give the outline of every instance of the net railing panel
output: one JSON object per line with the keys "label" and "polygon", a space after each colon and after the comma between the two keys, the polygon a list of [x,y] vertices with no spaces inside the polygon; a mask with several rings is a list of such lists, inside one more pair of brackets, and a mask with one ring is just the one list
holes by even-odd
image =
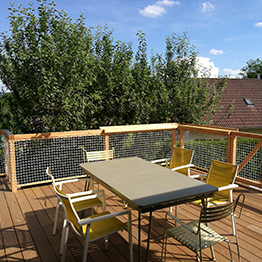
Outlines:
{"label": "net railing panel", "polygon": [[115,134],[109,135],[109,145],[115,149],[115,154],[116,158],[121,158],[132,157],[136,156],[146,160],[151,161],[157,159],[167,158],[171,156],[171,137],[172,131],[155,131],[153,132],[141,132],[135,133]]}
{"label": "net railing panel", "polygon": [[97,135],[95,136],[71,137],[51,139],[35,140],[19,141],[15,142],[16,168],[16,177],[18,185],[24,185],[36,182],[49,180],[49,177],[45,173],[46,168],[50,167],[56,179],[61,178],[80,176],[83,174],[79,166],[80,163],[83,163],[83,156],[82,147],[89,151],[96,151],[104,149],[104,140],[103,136]]}
{"label": "net railing panel", "polygon": [[226,162],[227,158],[227,141],[226,137],[222,136],[206,134],[194,132],[186,132],[184,143],[184,147],[188,149],[194,150],[194,154],[192,162],[195,166],[208,170],[210,166],[211,160],[213,159],[221,161]]}
{"label": "net railing panel", "polygon": [[[63,178],[80,176],[84,175],[79,166],[79,164],[84,162],[83,157],[83,148],[88,151],[96,151],[105,150],[105,139],[103,135],[95,133],[86,135],[65,137],[34,140],[8,140],[8,136],[0,136],[0,168],[0,173],[5,174],[14,185],[12,188],[49,181],[45,173],[46,168],[50,167],[56,179]],[[170,158],[172,153],[172,131],[154,131],[149,131],[133,132],[127,133],[109,134],[109,149],[115,148],[115,158],[121,158],[132,157],[136,156],[149,161],[165,158]],[[201,133],[186,130],[184,138],[184,147],[195,151],[192,163],[198,167],[208,170],[212,159],[227,162],[227,137]],[[261,171],[262,149],[260,149],[248,162],[240,172],[238,176],[254,181],[261,181],[262,169]],[[258,143],[258,139],[245,138],[237,137],[236,164],[239,165],[248,155]],[[179,132],[177,129],[176,142],[176,146],[179,146]]]}
{"label": "net railing panel", "polygon": [[[243,168],[238,174],[238,176],[254,181],[261,181],[262,167],[262,149],[260,148],[255,154],[247,163]],[[248,155],[252,150],[258,143],[259,141],[258,139],[242,138],[238,138],[237,141],[237,145],[236,164],[238,164],[239,165]]]}
{"label": "net railing panel", "polygon": [[0,174],[4,174],[5,172],[5,159],[4,144],[4,136],[0,135]]}

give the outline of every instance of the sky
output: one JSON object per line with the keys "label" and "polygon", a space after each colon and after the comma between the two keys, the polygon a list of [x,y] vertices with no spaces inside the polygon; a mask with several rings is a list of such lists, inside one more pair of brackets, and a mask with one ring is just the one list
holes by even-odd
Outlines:
{"label": "sky", "polygon": [[[134,51],[136,51],[137,41],[136,35],[139,30],[145,33],[149,58],[152,51],[164,55],[165,51],[165,38],[175,33],[181,36],[186,32],[191,44],[195,45],[199,53],[198,56],[200,62],[204,67],[211,68],[211,77],[217,77],[226,75],[231,78],[239,77],[240,69],[243,68],[250,59],[262,59],[262,0],[211,0],[207,1],[193,0],[161,0],[159,1],[151,0],[55,0],[56,8],[64,11],[74,19],[79,18],[80,13],[83,13],[87,27],[107,24],[108,28],[114,30],[113,37],[115,41],[132,42]],[[9,13],[8,7],[10,7],[9,0],[1,0],[0,17],[0,32],[7,31],[10,29],[8,17]],[[20,4],[26,8],[28,5],[29,1],[25,0],[12,0],[16,7]],[[37,8],[38,2],[34,0],[31,1]]]}

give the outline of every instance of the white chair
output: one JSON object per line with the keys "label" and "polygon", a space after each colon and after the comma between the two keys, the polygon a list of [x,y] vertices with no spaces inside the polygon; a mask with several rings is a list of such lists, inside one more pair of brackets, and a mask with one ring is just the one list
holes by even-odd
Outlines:
{"label": "white chair", "polygon": [[[104,212],[106,210],[105,199],[105,195],[103,190],[98,190],[94,191],[90,190],[90,191],[79,192],[70,194],[64,194],[74,200],[73,203],[74,208],[78,213],[78,211],[82,211],[98,206],[102,206]],[[60,181],[56,182],[53,176],[49,167],[46,169],[46,173],[52,180],[54,188],[55,187],[57,187],[62,193],[62,185],[66,183],[70,183],[77,182],[83,180],[87,180],[84,178],[80,178],[65,180]],[[59,197],[57,197],[57,203],[55,212],[55,216],[53,230],[53,235],[57,234],[56,233],[56,232],[59,210],[62,203]]]}
{"label": "white chair", "polygon": [[[65,211],[65,216],[60,247],[60,254],[62,254],[61,261],[64,262],[65,260],[67,242],[68,238],[69,229],[70,225],[74,231],[85,240],[82,260],[83,262],[87,261],[88,248],[89,242],[94,241],[101,238],[105,238],[105,249],[108,250],[108,240],[107,236],[120,230],[127,230],[129,234],[129,249],[130,261],[133,261],[132,229],[131,220],[131,211],[124,211],[111,214],[108,212],[104,212],[93,215],[80,219],[74,206],[81,199],[79,198],[74,199],[65,194],[53,183],[55,192],[60,199],[63,204]],[[122,222],[116,217],[126,215],[128,216],[128,224]]]}
{"label": "white chair", "polygon": [[[113,147],[111,150],[95,151],[88,151],[83,148],[82,147],[83,155],[83,161],[90,163],[88,162],[104,161],[111,160],[115,158],[115,151]],[[91,178],[88,182],[88,186],[86,181],[85,185],[85,190],[89,189],[93,189],[93,182]]]}

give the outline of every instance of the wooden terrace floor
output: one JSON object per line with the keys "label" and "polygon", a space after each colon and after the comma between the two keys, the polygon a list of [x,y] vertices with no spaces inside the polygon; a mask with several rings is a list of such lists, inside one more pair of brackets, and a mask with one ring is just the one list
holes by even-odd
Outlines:
{"label": "wooden terrace floor", "polygon": [[[6,178],[2,176],[0,180],[0,261],[34,261],[53,262],[60,261],[59,250],[63,213],[61,210],[60,214],[58,228],[58,233],[53,237],[52,231],[56,201],[56,197],[53,192],[51,184],[42,185],[20,189],[15,194],[10,191],[9,183]],[[240,193],[246,194],[246,199],[242,217],[237,221],[241,258],[243,262],[250,261],[254,262],[262,260],[262,192],[245,187],[240,187],[234,191],[234,196]],[[107,262],[111,261],[122,262],[128,261],[128,235],[125,231],[110,236],[109,252],[104,251],[102,240],[94,242],[90,245],[88,258],[90,262]],[[160,261],[164,219],[164,216],[168,209],[153,212],[152,231],[150,249],[150,261]],[[169,240],[167,250],[167,261],[195,261],[195,254],[176,242]],[[81,261],[83,246],[83,242],[70,231],[66,259],[66,261]],[[187,220],[196,218],[199,213],[199,208],[188,204],[179,206],[179,217]],[[124,206],[122,201],[110,192],[106,191],[107,197],[107,209],[111,212],[123,210]],[[215,250],[217,261],[230,261],[227,246],[223,243],[215,246]],[[145,258],[145,254],[148,219],[148,213],[142,216],[142,262]],[[137,211],[132,211],[134,255],[134,261],[137,261]],[[230,219],[226,219],[222,222],[218,222],[212,226],[219,232],[227,234],[231,233]],[[64,187],[65,191],[70,192],[81,191],[83,184],[71,184]],[[204,253],[204,261],[209,261],[210,253],[208,248]],[[236,249],[237,248],[233,247],[234,258],[237,262]]]}

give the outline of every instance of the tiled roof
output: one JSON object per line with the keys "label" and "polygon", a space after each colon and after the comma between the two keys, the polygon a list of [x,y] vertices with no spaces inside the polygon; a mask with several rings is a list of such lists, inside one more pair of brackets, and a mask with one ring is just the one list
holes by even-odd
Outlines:
{"label": "tiled roof", "polygon": [[[262,79],[228,79],[227,81],[226,88],[222,96],[220,103],[220,105],[222,108],[220,112],[216,112],[212,120],[211,125],[217,125],[225,127],[236,128],[262,128]],[[234,106],[232,116],[227,117],[228,113],[226,111],[228,107],[232,102]],[[249,98],[253,102],[254,106],[248,106],[244,100],[245,98]],[[216,81],[216,79],[209,79],[210,82]]]}

